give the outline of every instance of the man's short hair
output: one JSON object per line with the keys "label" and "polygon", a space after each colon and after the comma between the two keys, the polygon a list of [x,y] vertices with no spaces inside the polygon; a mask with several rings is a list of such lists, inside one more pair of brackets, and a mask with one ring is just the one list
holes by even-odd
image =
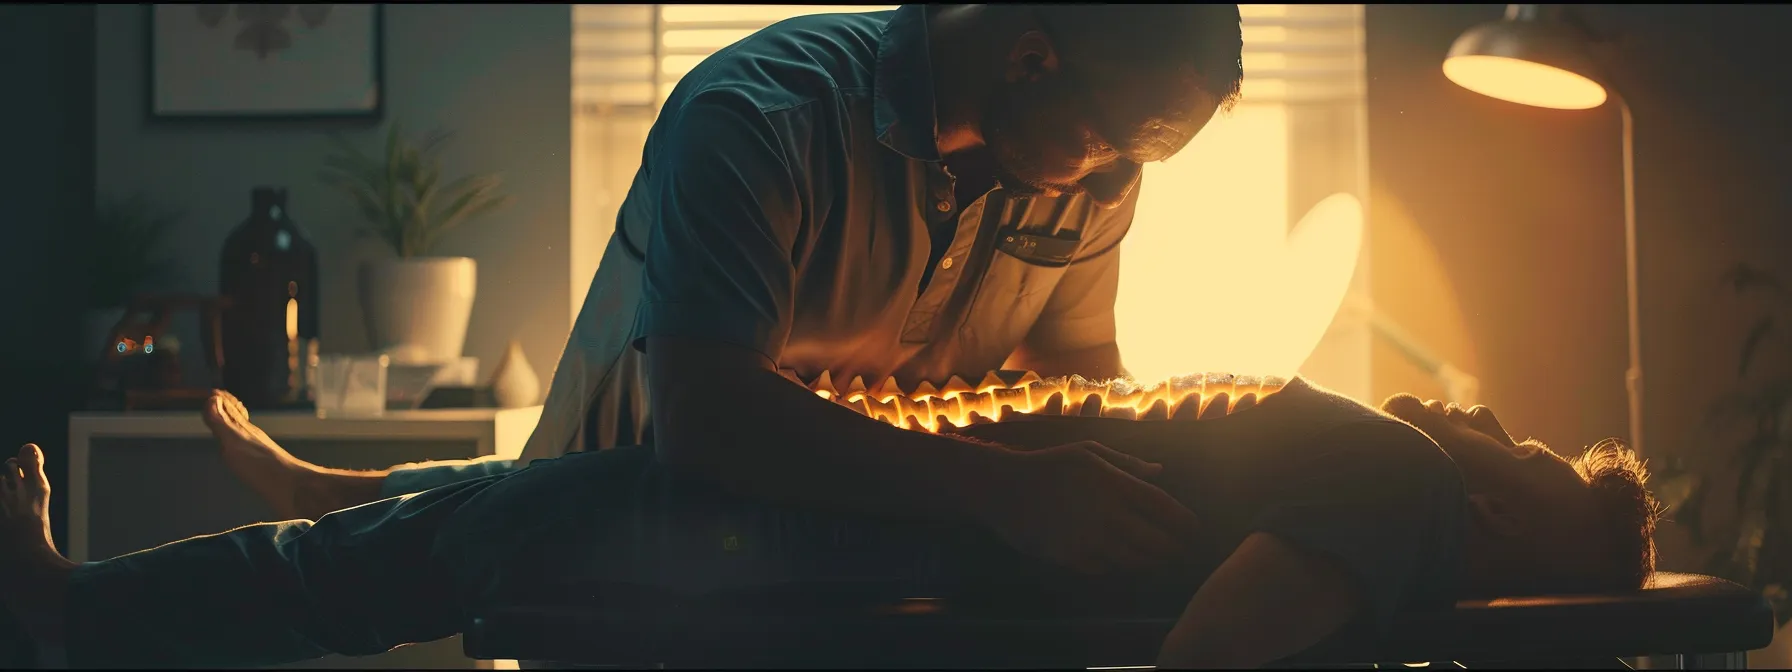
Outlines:
{"label": "man's short hair", "polygon": [[1240,97],[1242,81],[1242,38],[1240,14],[1237,4],[1083,4],[1037,5],[1029,7],[1041,13],[1053,28],[1066,34],[1053,37],[1073,42],[1080,53],[1098,54],[1098,58],[1115,59],[1142,67],[1157,67],[1177,63],[1191,64],[1204,80],[1202,89],[1219,100],[1222,109],[1230,109]]}
{"label": "man's short hair", "polygon": [[1603,529],[1610,531],[1601,547],[1603,580],[1596,580],[1592,590],[1632,590],[1644,587],[1656,569],[1655,527],[1663,512],[1659,503],[1645,487],[1649,476],[1645,461],[1618,439],[1605,439],[1568,461],[1590,489]]}

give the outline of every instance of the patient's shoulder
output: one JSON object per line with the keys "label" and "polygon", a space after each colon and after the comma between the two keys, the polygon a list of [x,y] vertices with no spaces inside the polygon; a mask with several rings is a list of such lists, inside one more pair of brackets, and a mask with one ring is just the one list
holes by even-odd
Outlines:
{"label": "patient's shoulder", "polygon": [[1409,477],[1455,481],[1461,478],[1453,460],[1429,437],[1412,426],[1394,419],[1372,418],[1337,425],[1324,432],[1319,441],[1332,449],[1348,453],[1352,459],[1374,463],[1378,470],[1392,477]]}

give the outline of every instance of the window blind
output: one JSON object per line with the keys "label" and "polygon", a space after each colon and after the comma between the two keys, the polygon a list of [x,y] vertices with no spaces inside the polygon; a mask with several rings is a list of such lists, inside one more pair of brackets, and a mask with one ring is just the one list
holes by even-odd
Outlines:
{"label": "window blind", "polygon": [[657,108],[685,74],[713,53],[778,21],[807,14],[882,11],[896,6],[846,5],[792,5],[746,4],[738,5],[671,4],[665,5],[573,5],[573,100],[581,108],[602,110],[618,108]]}
{"label": "window blind", "polygon": [[1328,5],[1283,4],[1279,5],[1240,5],[1244,76],[1242,105],[1324,103],[1353,103],[1362,99],[1364,87],[1363,5],[1336,4]]}
{"label": "window blind", "polygon": [[[878,11],[895,7],[859,5],[573,5],[573,102],[580,110],[605,111],[619,108],[656,109],[684,74],[714,52],[760,29],[787,18],[813,13]],[[1343,102],[1360,100],[1364,86],[1362,5],[1241,5],[1245,81],[1242,105]]]}

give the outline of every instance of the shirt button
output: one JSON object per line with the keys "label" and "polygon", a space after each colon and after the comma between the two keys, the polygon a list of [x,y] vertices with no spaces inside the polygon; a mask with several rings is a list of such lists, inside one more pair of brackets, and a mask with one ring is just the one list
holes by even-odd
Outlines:
{"label": "shirt button", "polygon": [[943,270],[948,270],[952,268],[953,264],[953,259],[950,257],[945,257],[940,263],[940,268]]}
{"label": "shirt button", "polygon": [[949,212],[952,208],[951,203],[945,200],[940,200],[936,202],[936,209],[942,213]]}

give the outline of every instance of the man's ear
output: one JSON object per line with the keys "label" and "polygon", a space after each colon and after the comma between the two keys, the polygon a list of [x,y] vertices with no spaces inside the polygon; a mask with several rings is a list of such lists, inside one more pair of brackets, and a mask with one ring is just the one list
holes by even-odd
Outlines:
{"label": "man's ear", "polygon": [[1519,513],[1509,500],[1499,495],[1489,494],[1471,494],[1469,498],[1472,520],[1475,525],[1500,538],[1514,538],[1522,536],[1528,532],[1528,523]]}
{"label": "man's ear", "polygon": [[1050,38],[1039,29],[1027,31],[1020,35],[1009,52],[1005,69],[1006,80],[1011,83],[1022,81],[1036,81],[1058,71],[1059,63],[1055,48]]}

